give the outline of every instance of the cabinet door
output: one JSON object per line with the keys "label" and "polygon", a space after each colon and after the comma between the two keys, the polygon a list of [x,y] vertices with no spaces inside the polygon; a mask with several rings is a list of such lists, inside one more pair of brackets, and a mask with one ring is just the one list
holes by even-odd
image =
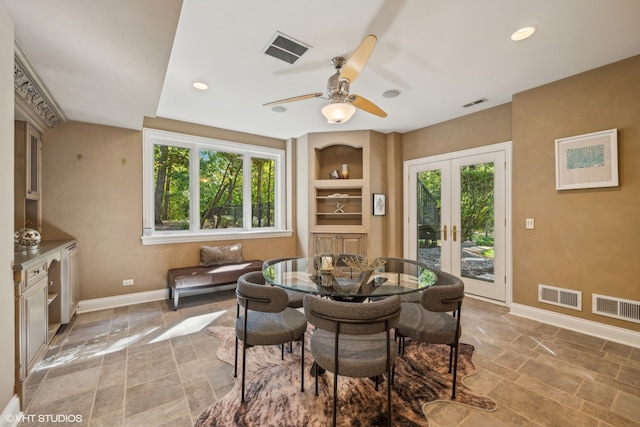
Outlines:
{"label": "cabinet door", "polygon": [[26,135],[26,191],[26,198],[33,200],[40,200],[40,186],[41,180],[40,176],[41,172],[41,138],[39,133],[28,124]]}
{"label": "cabinet door", "polygon": [[362,233],[340,233],[336,234],[324,233],[313,233],[312,237],[314,244],[313,249],[313,253],[317,253],[318,249],[316,239],[320,238],[331,239],[335,239],[337,247],[335,249],[340,253],[347,254],[366,255],[366,234]]}
{"label": "cabinet door", "polygon": [[366,235],[364,234],[355,233],[351,234],[344,234],[340,235],[340,238],[342,253],[365,255],[366,241],[365,243]]}
{"label": "cabinet door", "polygon": [[46,276],[28,289],[23,296],[24,302],[24,324],[26,335],[25,339],[26,347],[26,355],[27,373],[31,370],[33,364],[41,350],[47,345],[48,323],[48,309],[47,302],[48,296],[47,281]]}

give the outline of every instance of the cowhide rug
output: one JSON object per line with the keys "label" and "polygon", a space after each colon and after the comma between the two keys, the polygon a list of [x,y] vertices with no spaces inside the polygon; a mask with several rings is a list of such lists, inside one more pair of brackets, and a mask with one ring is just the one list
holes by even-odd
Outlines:
{"label": "cowhide rug", "polygon": [[[319,397],[314,396],[315,378],[309,373],[313,360],[309,350],[307,335],[305,353],[305,392],[300,392],[300,343],[294,343],[293,353],[285,352],[285,361],[281,360],[281,349],[275,346],[260,346],[247,349],[247,370],[245,390],[245,404],[240,404],[241,384],[241,347],[239,348],[238,375],[232,390],[203,412],[196,421],[196,427],[231,426],[261,427],[268,426],[325,426],[331,424],[332,414],[333,373],[327,372],[319,377]],[[445,345],[431,345],[415,342],[407,342],[405,354],[396,359],[395,378],[392,388],[392,426],[429,426],[423,411],[424,405],[437,401],[451,401],[451,386],[452,376],[448,372],[449,347]],[[377,392],[373,380],[342,377],[338,378],[338,424],[346,426],[386,426],[386,383],[381,383]],[[458,379],[455,402],[469,405],[482,410],[492,411],[496,409],[496,403],[489,398],[475,393],[462,384],[462,379],[476,372],[472,362],[473,346],[461,343],[459,348]],[[233,328],[214,326],[205,331],[221,340],[217,357],[233,366],[235,338]]]}

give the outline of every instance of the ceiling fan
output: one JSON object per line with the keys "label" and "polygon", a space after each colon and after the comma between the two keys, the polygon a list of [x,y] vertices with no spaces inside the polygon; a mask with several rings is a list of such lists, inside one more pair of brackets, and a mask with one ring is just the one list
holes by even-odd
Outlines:
{"label": "ceiling fan", "polygon": [[[360,44],[347,60],[341,57],[334,57],[331,62],[336,71],[327,81],[327,99],[331,102],[322,108],[322,114],[326,117],[328,122],[336,124],[348,121],[358,108],[372,114],[384,118],[388,114],[370,101],[359,95],[350,94],[350,86],[363,69],[373,50],[377,39],[375,35],[369,34]],[[322,97],[324,93],[312,93],[270,102],[262,105],[268,106],[320,97]]]}

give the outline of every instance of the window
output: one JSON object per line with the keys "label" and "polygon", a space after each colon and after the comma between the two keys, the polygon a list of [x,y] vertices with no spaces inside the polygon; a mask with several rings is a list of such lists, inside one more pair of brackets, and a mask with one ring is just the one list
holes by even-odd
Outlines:
{"label": "window", "polygon": [[284,163],[286,154],[283,150],[149,129],[144,129],[143,140],[143,244],[151,244],[243,238],[272,237],[285,231]]}

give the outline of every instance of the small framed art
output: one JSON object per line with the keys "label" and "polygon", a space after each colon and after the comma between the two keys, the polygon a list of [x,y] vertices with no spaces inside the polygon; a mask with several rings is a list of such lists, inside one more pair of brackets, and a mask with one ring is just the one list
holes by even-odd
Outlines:
{"label": "small framed art", "polygon": [[373,196],[373,214],[374,216],[378,216],[385,215],[386,211],[386,198],[385,194],[374,193]]}
{"label": "small framed art", "polygon": [[591,188],[618,186],[617,132],[617,128],[598,132],[559,139],[555,140],[556,184],[556,189],[561,190]]}

